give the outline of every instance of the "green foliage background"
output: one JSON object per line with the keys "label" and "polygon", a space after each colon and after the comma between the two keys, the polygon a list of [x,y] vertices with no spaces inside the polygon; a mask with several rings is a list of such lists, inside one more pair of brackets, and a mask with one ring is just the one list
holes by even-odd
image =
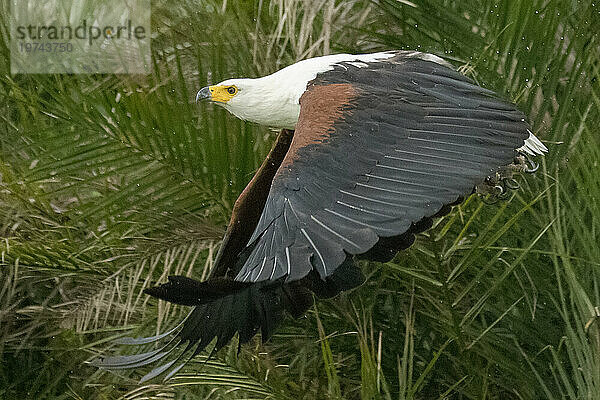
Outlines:
{"label": "green foliage background", "polygon": [[[149,76],[75,75],[11,75],[9,67],[7,1],[3,1],[0,48],[0,355],[0,399],[208,398],[213,399],[597,399],[600,392],[600,89],[600,4],[591,0],[376,0],[279,0],[243,1],[157,0],[153,2],[153,74]],[[141,290],[171,274],[206,277],[235,200],[266,154],[275,136],[272,131],[239,121],[217,108],[192,102],[197,88],[234,76],[260,76],[307,57],[341,51],[356,53],[388,49],[415,49],[443,56],[480,84],[513,101],[528,115],[535,132],[551,149],[536,175],[520,178],[521,187],[509,200],[488,206],[474,196],[418,238],[416,245],[387,264],[363,263],[370,280],[361,288],[317,305],[300,321],[289,320],[269,343],[252,342],[238,354],[235,342],[206,364],[200,356],[170,381],[139,385],[143,371],[102,372],[83,363],[106,349],[113,352],[132,351],[110,343],[119,336],[152,334],[174,325],[187,311],[148,299]]]}

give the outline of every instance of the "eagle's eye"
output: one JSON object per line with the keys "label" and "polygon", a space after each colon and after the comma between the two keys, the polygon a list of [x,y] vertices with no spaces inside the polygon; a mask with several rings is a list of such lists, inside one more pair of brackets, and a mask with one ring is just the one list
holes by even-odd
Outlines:
{"label": "eagle's eye", "polygon": [[235,95],[237,92],[237,88],[235,86],[231,86],[226,89],[228,94],[233,95]]}

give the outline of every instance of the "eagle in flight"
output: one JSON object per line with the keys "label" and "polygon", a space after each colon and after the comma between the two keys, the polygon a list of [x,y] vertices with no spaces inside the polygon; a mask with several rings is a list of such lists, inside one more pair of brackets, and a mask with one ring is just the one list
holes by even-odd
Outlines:
{"label": "eagle in flight", "polygon": [[91,363],[106,369],[141,367],[160,360],[164,362],[142,378],[142,382],[165,373],[168,380],[188,361],[215,340],[214,351],[224,347],[237,332],[240,345],[247,342],[260,331],[263,341],[268,340],[287,312],[297,319],[313,304],[314,298],[329,298],[363,284],[364,278],[354,260],[363,259],[385,262],[414,242],[415,235],[432,227],[432,219],[443,216],[472,193],[501,191],[514,187],[513,173],[536,169],[529,156],[542,155],[548,150],[531,132],[523,114],[491,91],[476,85],[437,56],[411,51],[390,51],[359,55],[339,54],[303,60],[265,77],[254,79],[232,79],[199,90],[195,100],[211,100],[243,120],[282,129],[268,156],[235,203],[231,219],[209,278],[204,283],[182,276],[170,276],[167,283],[145,290],[147,294],[170,302],[194,307],[185,320],[172,330],[151,338],[121,338],[120,343],[136,344],[161,343],[155,350],[140,354],[99,358]]}

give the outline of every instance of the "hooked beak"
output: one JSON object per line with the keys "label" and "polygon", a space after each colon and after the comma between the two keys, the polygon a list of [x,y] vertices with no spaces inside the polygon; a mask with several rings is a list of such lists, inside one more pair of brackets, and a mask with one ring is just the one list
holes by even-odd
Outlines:
{"label": "hooked beak", "polygon": [[212,95],[209,87],[207,86],[198,91],[196,97],[196,102],[199,102],[197,101],[202,100],[211,99]]}

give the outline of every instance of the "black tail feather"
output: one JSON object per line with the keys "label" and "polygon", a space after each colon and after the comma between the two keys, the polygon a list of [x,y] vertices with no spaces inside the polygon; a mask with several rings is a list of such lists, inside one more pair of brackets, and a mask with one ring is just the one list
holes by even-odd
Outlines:
{"label": "black tail feather", "polygon": [[168,282],[157,287],[146,289],[146,293],[155,297],[178,304],[195,306],[178,335],[181,341],[202,350],[216,338],[215,350],[224,347],[238,332],[241,345],[250,340],[260,329],[263,341],[267,341],[283,318],[284,310],[295,316],[303,314],[312,304],[312,294],[295,283],[287,284],[281,280],[273,282],[243,283],[224,279],[213,279],[203,282],[180,276],[170,276]]}
{"label": "black tail feather", "polygon": [[220,298],[247,288],[251,283],[240,282],[224,278],[215,278],[205,282],[200,282],[184,276],[169,276],[168,282],[159,286],[145,289],[144,292],[152,296],[175,304],[191,306],[207,303]]}
{"label": "black tail feather", "polygon": [[348,257],[344,263],[329,277],[325,280],[320,279],[319,275],[314,271],[302,280],[287,283],[283,280],[249,283],[239,282],[224,278],[215,278],[202,282],[180,276],[170,276],[168,282],[157,287],[146,289],[146,294],[178,304],[195,306],[178,335],[182,342],[187,342],[203,349],[216,338],[216,351],[224,346],[238,333],[240,344],[247,343],[260,329],[262,341],[267,341],[282,320],[286,311],[296,318],[301,317],[313,303],[313,293],[322,298],[330,298],[345,290],[358,286],[365,281],[359,268],[354,265],[352,258]]}
{"label": "black tail feather", "polygon": [[[151,296],[181,305],[195,306],[193,310],[177,328],[170,331],[171,335],[163,334],[148,338],[121,340],[125,344],[145,344],[170,339],[169,344],[144,355],[104,357],[91,363],[104,369],[115,369],[137,367],[151,364],[163,359],[163,364],[156,367],[144,376],[143,380],[149,380],[165,373],[168,378],[182,367],[182,356],[190,354],[189,360],[202,351],[216,339],[212,352],[217,351],[226,345],[237,333],[239,338],[239,346],[250,341],[260,330],[263,343],[269,340],[287,312],[296,318],[302,316],[314,302],[313,292],[317,297],[326,298],[333,297],[342,291],[357,287],[365,281],[363,275],[350,257],[329,277],[322,281],[316,270],[300,281],[285,282],[283,278],[276,281],[268,281],[252,283],[237,282],[226,278],[212,278],[205,282],[201,282],[182,276],[170,276],[167,283],[144,290]],[[175,358],[171,353],[174,347],[178,347],[185,343],[184,349]]]}

